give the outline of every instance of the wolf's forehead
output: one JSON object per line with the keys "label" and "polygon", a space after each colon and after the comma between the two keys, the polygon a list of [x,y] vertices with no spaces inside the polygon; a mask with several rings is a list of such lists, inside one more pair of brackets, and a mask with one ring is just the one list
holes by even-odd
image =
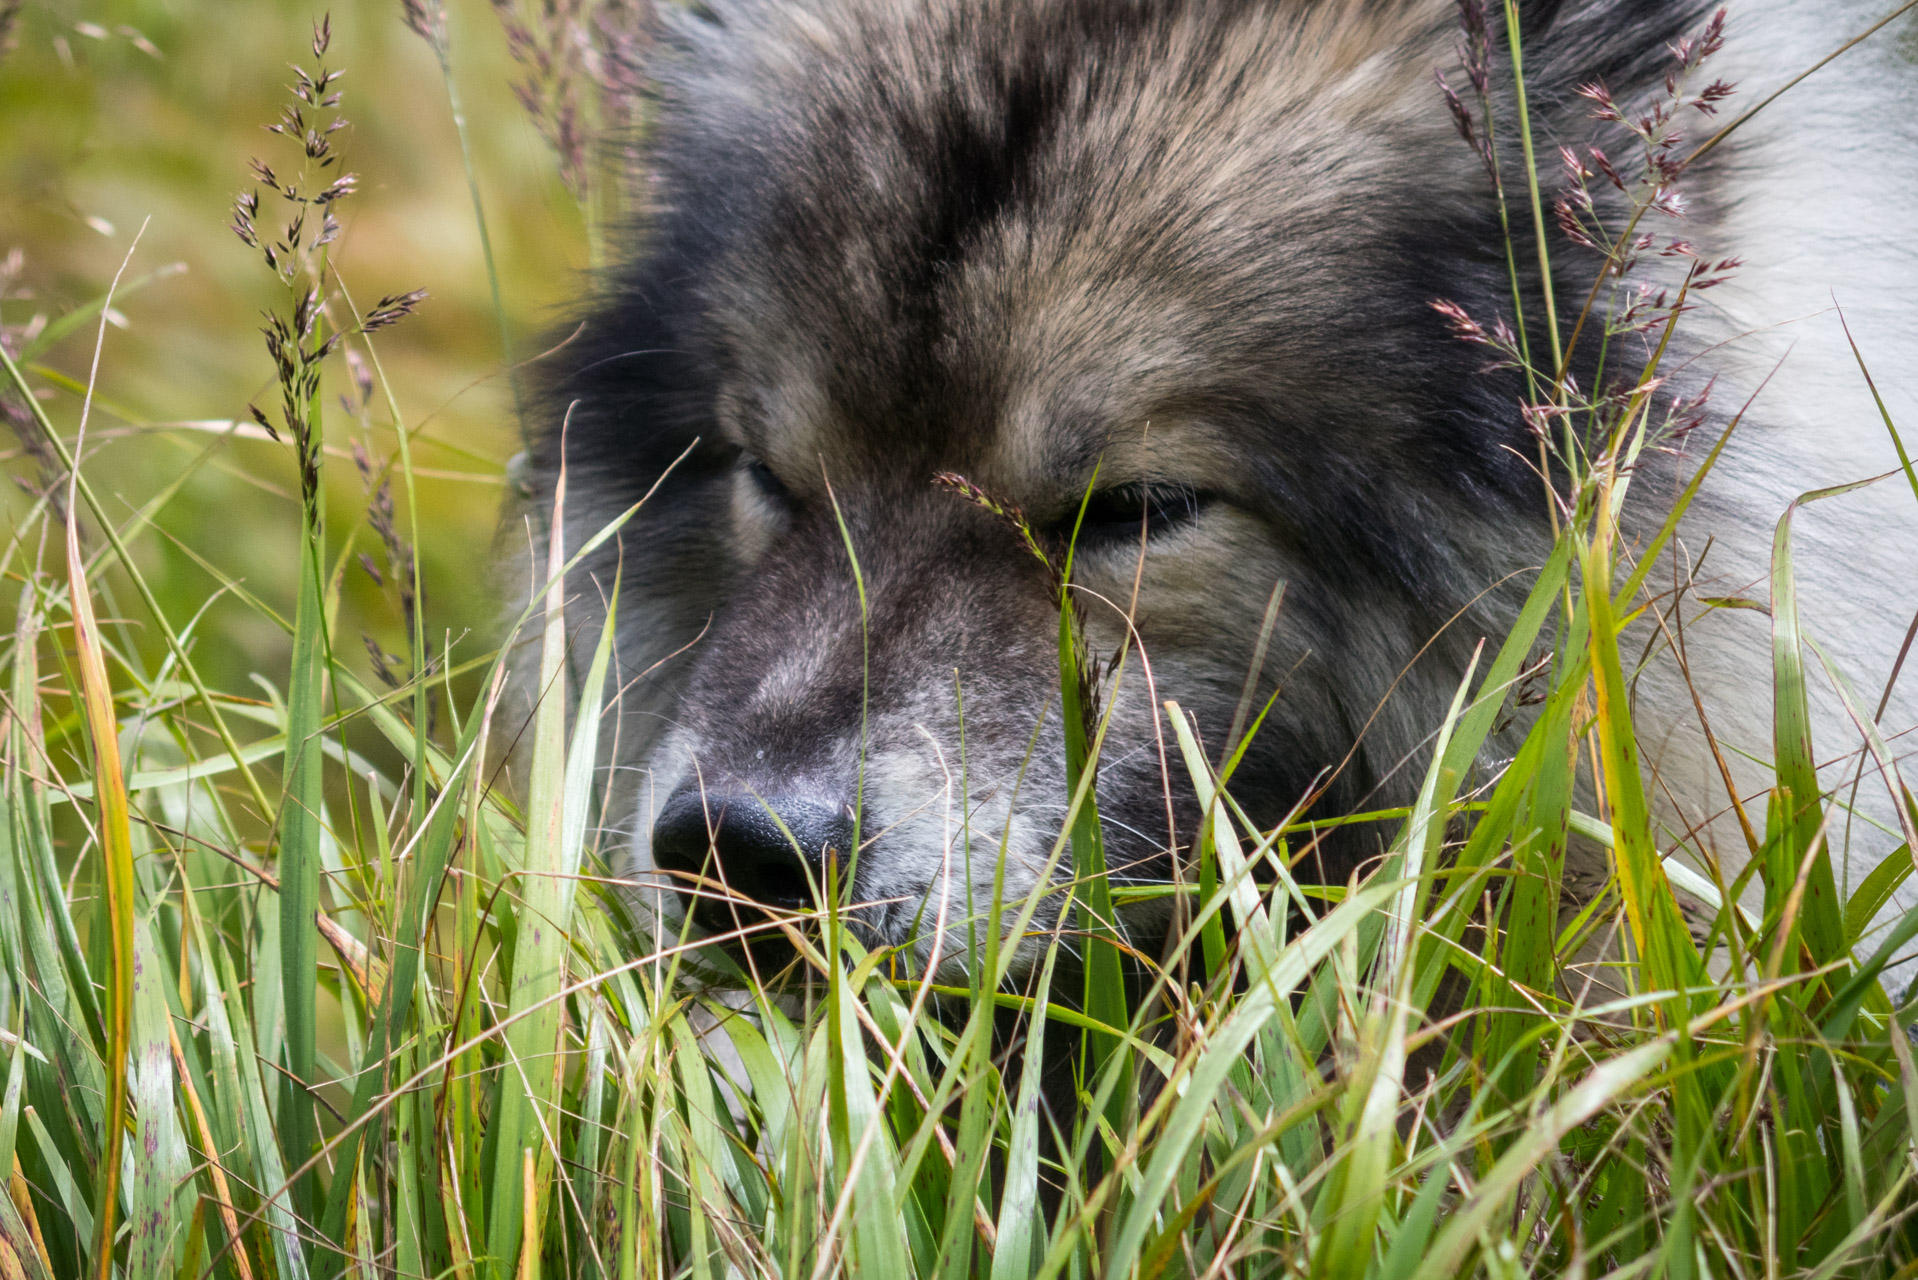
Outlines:
{"label": "wolf's forehead", "polygon": [[1024,486],[1153,434],[1157,453],[1234,388],[1218,380],[1255,363],[1267,391],[1288,330],[1309,331],[1367,238],[1364,200],[1403,159],[1407,140],[1447,128],[1431,107],[1430,68],[1436,63],[1434,4],[1229,3],[1225,0],[1090,5],[1058,0],[993,0],[968,18],[959,4],[926,0],[919,4],[847,5],[780,23],[779,55],[759,64],[753,146],[765,158],[751,211],[736,231],[715,318],[734,373],[724,414],[741,443],[798,469],[943,466]]}
{"label": "wolf's forehead", "polygon": [[[1131,472],[1163,471],[1181,440],[1208,419],[1233,366],[1220,360],[1220,336],[1206,314],[1146,279],[1100,288],[1070,287],[1071,276],[1028,275],[1015,287],[955,287],[941,300],[942,332],[798,324],[766,326],[721,398],[721,419],[741,444],[791,478],[819,472],[876,477],[882,472],[915,479],[937,470],[954,470],[1011,494],[1037,495],[1055,482],[1077,487],[1076,476],[1097,461]],[[1148,466],[1141,448],[1158,460]]]}

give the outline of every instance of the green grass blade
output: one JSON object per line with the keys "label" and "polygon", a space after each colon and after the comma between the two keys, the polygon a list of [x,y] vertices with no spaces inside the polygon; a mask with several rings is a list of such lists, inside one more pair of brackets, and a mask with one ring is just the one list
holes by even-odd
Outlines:
{"label": "green grass blade", "polygon": [[[316,494],[303,499],[298,552],[299,573],[286,709],[286,752],[283,767],[283,793],[279,816],[279,944],[286,1061],[278,1123],[285,1166],[296,1171],[311,1157],[320,1133],[311,1091],[319,1081],[317,1048],[319,932],[314,918],[321,909],[323,772],[324,756],[321,743],[326,656],[324,580],[324,520]],[[315,1221],[319,1202],[317,1171],[298,1176],[290,1189],[293,1211],[301,1220]],[[314,413],[309,429],[318,432],[318,421]]]}
{"label": "green grass blade", "polygon": [[570,1209],[578,1232],[578,1246],[583,1255],[590,1256],[602,1175],[602,1149],[605,1127],[606,1087],[611,1051],[611,1030],[608,1024],[608,1014],[600,1000],[591,1000],[587,1005],[586,1053],[583,1071],[585,1088],[580,1100],[576,1135],[570,1155],[572,1178]]}
{"label": "green grass blade", "polygon": [[1528,183],[1549,345],[1552,354],[1555,382],[1563,378],[1568,354],[1561,345],[1549,246],[1549,233],[1540,186],[1540,172],[1535,155],[1531,115],[1528,107],[1520,17],[1519,0],[1504,0],[1506,36],[1513,73],[1512,84],[1516,96],[1515,107],[1519,123],[1524,170]]}
{"label": "green grass blade", "polygon": [[[285,1169],[273,1136],[275,1132],[257,1057],[252,1050],[255,1034],[249,1025],[243,1001],[237,997],[244,990],[224,949],[214,952],[221,997],[210,997],[207,1002],[209,1023],[217,1018],[231,1023],[231,1034],[225,1037],[228,1057],[225,1070],[240,1101],[241,1121],[256,1179],[267,1201],[262,1210],[280,1280],[305,1280],[309,1273],[300,1239],[300,1226],[288,1206]],[[216,1069],[221,1060],[220,1037],[215,1035]]]}
{"label": "green grass blade", "polygon": [[[1767,914],[1796,879],[1801,863],[1823,839],[1824,815],[1812,743],[1791,537],[1793,515],[1805,504],[1861,489],[1868,481],[1807,492],[1796,498],[1775,526],[1771,582],[1775,770],[1788,811],[1783,815],[1790,841],[1784,846],[1785,860],[1768,879]],[[1807,870],[1800,929],[1815,964],[1828,964],[1843,955],[1847,940],[1829,849],[1820,848]]]}
{"label": "green grass blade", "polygon": [[1514,761],[1460,861],[1482,863],[1491,850],[1509,841],[1514,875],[1510,903],[1498,949],[1504,980],[1486,992],[1495,1011],[1486,1017],[1483,1062],[1505,1064],[1494,1077],[1508,1100],[1515,1103],[1532,1088],[1537,1062],[1537,1041],[1528,1034],[1541,1028],[1541,1019],[1523,1010],[1529,1002],[1518,992],[1553,993],[1557,979],[1556,937],[1574,785],[1572,716],[1585,684],[1586,666],[1578,664],[1572,677],[1559,684]]}
{"label": "green grass blade", "polygon": [[[29,1007],[64,1009],[68,997],[74,1001],[76,1019],[96,1041],[105,1039],[105,1026],[55,864],[54,841],[44,768],[35,766],[46,758],[40,699],[39,637],[43,624],[38,593],[31,584],[23,588],[16,624],[7,744],[8,760],[6,783],[19,910],[18,918],[23,951],[19,961],[39,975],[41,1001],[29,1000]],[[52,1039],[56,1047],[66,1044],[66,1035]],[[75,974],[75,982],[68,984],[63,973]]]}
{"label": "green grass blade", "polygon": [[[454,757],[440,765],[440,793],[425,815],[423,832],[413,840],[385,995],[374,1017],[361,1070],[345,1119],[350,1123],[365,1115],[389,1080],[405,1073],[400,1063],[388,1061],[389,1050],[402,1044],[422,970],[422,943],[430,934],[462,816],[458,784],[469,781],[474,762],[484,758],[486,733],[499,699],[505,668],[496,664],[482,713],[469,719]],[[413,1164],[396,1196],[403,1229],[421,1228],[422,1189],[435,1179],[429,1172],[436,1158],[430,1142],[418,1146],[421,1134],[418,1105],[403,1105],[396,1119],[396,1140],[413,1153]],[[327,1238],[337,1238],[344,1232],[351,1184],[341,1180],[330,1193],[322,1230]],[[349,1167],[357,1160],[362,1136],[357,1128],[349,1133],[336,1159]],[[403,1231],[399,1241],[402,1257],[418,1246],[419,1236]],[[333,1267],[344,1267],[344,1257],[332,1252],[326,1257]]]}
{"label": "green grass blade", "polygon": [[1886,904],[1891,901],[1896,890],[1914,871],[1913,846],[1907,841],[1869,872],[1853,892],[1846,906],[1845,927],[1848,947],[1856,947]]}
{"label": "green grass blade", "polygon": [[1865,711],[1849,681],[1822,646],[1808,635],[1804,640],[1813,651],[1863,739],[1892,798],[1894,812],[1905,840],[1900,849],[1882,861],[1856,890],[1846,908],[1845,931],[1848,944],[1860,937],[1894,890],[1912,871],[1912,850],[1918,847],[1918,804],[1902,777],[1895,757],[1879,729],[1876,719]]}
{"label": "green grass blade", "polygon": [[1864,1163],[1856,1103],[1843,1071],[1833,1073],[1838,1112],[1840,1145],[1839,1158],[1844,1192],[1842,1222],[1848,1234],[1863,1225],[1868,1213]]}
{"label": "green grass blade", "polygon": [[[1645,791],[1618,644],[1619,625],[1613,619],[1609,572],[1602,552],[1581,548],[1585,606],[1590,618],[1588,632],[1597,716],[1595,726],[1601,749],[1605,786],[1615,838],[1615,862],[1635,945],[1640,949],[1648,981],[1657,989],[1676,992],[1694,985],[1702,975],[1700,962],[1672,895],[1654,839],[1651,808]],[[1676,1005],[1667,1012],[1675,1025],[1686,1017],[1687,1010]]]}
{"label": "green grass blade", "polygon": [[[397,1275],[427,1274],[428,1237],[425,1219],[427,1188],[433,1184],[433,1130],[426,1100],[418,1096],[398,1102],[393,1123],[394,1145],[391,1208],[394,1242],[394,1267]],[[392,1059],[395,1073],[410,1074],[415,1060],[411,1053],[403,1051]]]}
{"label": "green grass blade", "polygon": [[1914,465],[1876,382],[1869,369],[1841,309],[1836,309],[1850,348],[1899,459],[1901,469],[1912,489],[1914,497],[1918,497],[1918,470]]}
{"label": "green grass blade", "polygon": [[545,1163],[558,1134],[555,1069],[563,1011],[552,998],[564,983],[575,893],[590,810],[604,684],[611,656],[618,598],[617,587],[607,605],[598,644],[580,690],[570,750],[567,741],[564,518],[564,475],[556,493],[549,553],[549,573],[527,817],[527,835],[519,895],[505,1051],[490,1139],[494,1153],[487,1213],[489,1254],[495,1275],[505,1280],[524,1249],[538,1246],[521,1240],[526,1179],[523,1153],[530,1151],[541,1164],[536,1187],[544,1201]]}
{"label": "green grass blade", "polygon": [[[1177,702],[1165,703],[1166,715],[1196,794],[1205,825],[1204,840],[1218,867],[1218,882],[1201,902],[1201,912],[1215,918],[1220,905],[1229,908],[1249,977],[1256,982],[1274,965],[1282,942],[1253,877],[1252,862],[1245,857],[1216,781],[1189,721]],[[1217,934],[1218,957],[1209,964],[1223,963],[1223,932]],[[1208,920],[1198,921],[1203,937],[1214,935]]]}
{"label": "green grass blade", "polygon": [[0,1169],[10,1170],[13,1165],[24,1089],[27,1041],[15,1031],[12,1047],[8,1055],[9,1062],[4,1093],[0,1095]]}
{"label": "green grass blade", "polygon": [[30,1108],[24,1114],[36,1148],[49,1176],[38,1185],[45,1203],[60,1205],[75,1235],[83,1239],[92,1236],[95,1231],[94,1217],[75,1180],[72,1169],[61,1153],[61,1144],[48,1132],[37,1109]]}
{"label": "green grass blade", "polygon": [[[1067,792],[1076,802],[1069,830],[1078,925],[1085,935],[1082,951],[1085,1010],[1094,1020],[1115,1028],[1129,1024],[1122,958],[1117,945],[1117,918],[1114,914],[1096,794],[1097,756],[1090,663],[1076,626],[1075,607],[1069,595],[1061,608],[1058,636]],[[1117,1129],[1124,1127],[1123,1109],[1129,1103],[1131,1070],[1128,1056],[1111,1037],[1092,1032],[1085,1040],[1085,1081],[1100,1079],[1110,1061],[1120,1076],[1106,1120]]]}
{"label": "green grass blade", "polygon": [[1398,1138],[1396,1125],[1406,1059],[1407,979],[1390,986],[1381,986],[1375,994],[1374,1006],[1360,1044],[1360,1058],[1347,1089],[1352,1110],[1341,1138],[1331,1176],[1314,1206],[1326,1225],[1314,1261],[1314,1276],[1360,1280],[1376,1265],[1377,1227],[1386,1189],[1388,1169]]}
{"label": "green grass blade", "polygon": [[1509,632],[1502,643],[1471,706],[1459,718],[1442,757],[1446,768],[1455,778],[1463,778],[1480,753],[1512,691],[1512,687],[1531,656],[1539,634],[1559,602],[1571,564],[1571,541],[1561,538],[1539,572]]}
{"label": "green grass blade", "polygon": [[1048,1006],[1059,941],[1055,938],[1047,948],[1029,1021],[1017,1099],[1013,1107],[1011,1130],[1007,1147],[1004,1188],[996,1230],[996,1245],[990,1268],[990,1280],[1024,1280],[1033,1273],[1036,1247],[1044,1243],[1038,1223],[1041,1102],[1040,1096]]}
{"label": "green grass blade", "polygon": [[1379,1280],[1409,1280],[1428,1247],[1452,1178],[1450,1163],[1448,1159],[1428,1171],[1410,1208],[1403,1217],[1379,1268]]}
{"label": "green grass blade", "polygon": [[1448,747],[1474,676],[1482,648],[1474,653],[1440,728],[1430,764],[1408,819],[1398,856],[1387,861],[1383,875],[1403,879],[1403,885],[1393,906],[1379,966],[1380,985],[1397,993],[1410,959],[1415,933],[1424,914],[1423,905],[1430,882],[1427,871],[1439,852],[1452,799],[1461,773],[1447,768]]}
{"label": "green grass blade", "polygon": [[813,1274],[815,1280],[823,1280],[838,1242],[830,1227],[849,1218],[851,1240],[844,1264],[851,1273],[889,1276],[910,1274],[910,1249],[902,1216],[897,1209],[896,1153],[884,1124],[884,1113],[874,1092],[870,1067],[856,1014],[858,988],[836,963],[830,982],[840,990],[836,1002],[837,1034],[829,1042],[837,1053],[828,1068],[833,1074],[834,1110],[843,1107],[843,1119],[834,1125],[835,1160],[839,1167],[840,1189]]}
{"label": "green grass blade", "polygon": [[174,977],[171,966],[162,961],[152,920],[141,920],[136,937],[136,967],[133,997],[133,1074],[131,1096],[135,1111],[134,1150],[139,1154],[129,1161],[129,1243],[127,1273],[130,1280],[159,1280],[175,1276],[185,1245],[191,1210],[190,1162],[181,1123],[169,1028],[172,1015],[164,985]]}

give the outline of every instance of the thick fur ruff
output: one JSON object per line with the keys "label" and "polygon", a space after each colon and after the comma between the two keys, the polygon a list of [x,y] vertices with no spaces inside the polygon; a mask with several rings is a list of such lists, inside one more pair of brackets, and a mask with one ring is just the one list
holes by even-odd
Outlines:
{"label": "thick fur ruff", "polygon": [[[1009,903],[1039,885],[1066,806],[1054,603],[1046,571],[1003,521],[933,480],[953,472],[1022,513],[1056,555],[1089,486],[1100,491],[1073,573],[1096,653],[1139,640],[1116,685],[1098,790],[1112,865],[1130,877],[1162,877],[1195,828],[1194,804],[1155,708],[1176,698],[1215,755],[1244,701],[1282,690],[1233,787],[1255,818],[1274,822],[1316,792],[1315,816],[1406,801],[1432,733],[1481,638],[1498,643],[1551,537],[1518,382],[1451,334],[1430,303],[1446,298],[1486,321],[1512,309],[1498,209],[1480,161],[1455,133],[1432,73],[1462,83],[1450,0],[712,0],[659,32],[648,178],[654,210],[548,370],[534,459],[541,494],[568,468],[567,542],[576,546],[675,468],[573,594],[583,616],[621,575],[613,808],[638,878],[654,875],[656,820],[686,794],[719,826],[768,805],[815,858],[863,800],[853,898],[874,937],[961,962],[950,929],[990,894],[1002,849]],[[1795,494],[1898,465],[1831,305],[1842,303],[1894,411],[1918,424],[1908,389],[1912,74],[1891,48],[1866,46],[1759,117],[1688,180],[1693,214],[1675,233],[1748,265],[1686,321],[1681,385],[1714,376],[1718,425],[1772,374],[1707,487],[1674,558],[1692,599],[1765,596],[1773,526]],[[1913,608],[1918,508],[1898,478],[1798,516],[1805,622],[1875,704]],[[1595,136],[1577,86],[1600,79],[1626,104],[1657,90],[1675,40],[1702,23],[1710,7],[1670,0],[1531,0],[1523,6],[1527,75],[1542,151]],[[1652,642],[1637,706],[1673,847],[1688,830],[1736,871],[1743,843],[1714,836],[1725,795],[1677,664]],[[1770,756],[1769,628],[1761,611],[1712,609],[1687,621],[1688,666],[1729,755]],[[1734,4],[1726,50],[1712,66],[1754,100],[1870,18],[1859,5]],[[1883,785],[1867,767],[1856,819],[1833,824],[1853,881],[1892,846]],[[1814,730],[1835,782],[1855,769],[1858,735],[1826,698]],[[1638,527],[1655,524],[1690,461],[1646,465],[1634,487]],[[1379,849],[1363,834],[1320,846],[1312,870],[1336,881]],[[1581,303],[1596,256],[1556,240],[1566,309]],[[1269,598],[1286,585],[1262,667],[1247,684]],[[1895,693],[1883,724],[1892,741],[1913,723],[1913,698]],[[1602,852],[1585,850],[1572,885],[1602,879]],[[1527,262],[1531,224],[1519,204],[1514,228]]]}

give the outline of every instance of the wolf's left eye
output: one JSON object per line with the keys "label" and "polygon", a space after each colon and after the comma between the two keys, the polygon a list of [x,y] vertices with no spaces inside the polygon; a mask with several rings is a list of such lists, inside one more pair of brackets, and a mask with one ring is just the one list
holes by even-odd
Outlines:
{"label": "wolf's left eye", "polygon": [[[1177,484],[1135,483],[1095,492],[1087,502],[1078,535],[1081,544],[1138,539],[1142,527],[1150,538],[1190,525],[1198,516],[1208,496],[1189,486]],[[1068,535],[1077,516],[1075,509],[1063,524]]]}
{"label": "wolf's left eye", "polygon": [[790,506],[793,501],[792,495],[773,470],[757,458],[745,458],[743,462],[743,469],[757,491],[769,501],[782,507]]}

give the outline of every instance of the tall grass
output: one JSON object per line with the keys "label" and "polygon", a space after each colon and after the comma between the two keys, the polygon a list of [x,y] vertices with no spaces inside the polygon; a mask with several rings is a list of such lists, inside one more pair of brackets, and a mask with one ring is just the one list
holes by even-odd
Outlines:
{"label": "tall grass", "polygon": [[[1884,968],[1918,932],[1918,913],[1872,928],[1909,871],[1917,809],[1863,700],[1799,626],[1789,510],[1779,518],[1771,584],[1776,781],[1761,815],[1740,811],[1763,912],[1660,846],[1633,732],[1628,639],[1647,573],[1723,444],[1713,447],[1651,546],[1629,547],[1616,524],[1640,455],[1687,425],[1652,396],[1686,297],[1725,266],[1695,263],[1670,304],[1627,312],[1612,291],[1530,333],[1449,311],[1458,332],[1525,370],[1561,533],[1509,635],[1482,651],[1441,722],[1415,804],[1353,819],[1392,825],[1389,856],[1344,886],[1299,883],[1290,870],[1323,821],[1259,827],[1231,796],[1242,740],[1220,765],[1175,703],[1163,709],[1184,777],[1203,805],[1194,886],[1117,886],[1106,879],[1094,787],[1110,681],[1084,654],[1068,563],[1055,566],[1070,805],[1051,855],[1079,940],[1033,931],[1039,900],[978,904],[944,936],[976,938],[962,986],[858,940],[832,867],[817,912],[787,925],[806,981],[782,992],[711,985],[727,961],[686,937],[638,935],[608,877],[618,846],[595,785],[613,631],[579,635],[566,608],[586,588],[556,510],[541,589],[510,633],[539,654],[520,805],[496,785],[505,658],[434,652],[412,612],[406,655],[373,655],[390,685],[356,676],[339,629],[338,581],[369,535],[418,606],[420,572],[392,511],[390,477],[411,493],[405,423],[392,458],[368,459],[370,535],[324,519],[322,370],[356,352],[362,409],[380,388],[379,333],[417,300],[399,294],[360,315],[326,257],[333,168],[297,129],[304,179],[278,173],[273,214],[242,202],[243,235],[288,289],[268,327],[282,404],[259,420],[285,439],[299,480],[299,583],[290,619],[231,580],[225,588],[292,641],[292,666],[253,687],[218,688],[194,661],[201,616],[167,616],[136,551],[153,529],[102,504],[21,361],[0,343],[6,395],[49,467],[4,552],[17,603],[8,641],[0,831],[1,1274],[25,1276],[883,1276],[1302,1275],[1390,1280],[1468,1275],[1918,1276],[1918,1067]],[[1907,844],[1841,902],[1825,836],[1836,799],[1820,792],[1806,713],[1809,684],[1828,670],[1895,793]],[[1657,130],[1615,195],[1564,212],[1622,279],[1640,221],[1685,169]],[[1565,376],[1574,346],[1638,327],[1654,351],[1626,394],[1585,402]],[[1150,896],[1178,896],[1187,981],[1128,951],[1113,912]],[[1575,838],[1610,846],[1612,878],[1569,923],[1559,915],[1562,863]],[[1461,128],[1501,174],[1490,124],[1492,37],[1479,30]],[[1488,777],[1480,753],[1522,682],[1537,706],[1516,758]],[[1549,217],[1532,165],[1524,201],[1506,212],[1517,246]],[[1039,1064],[1070,1055],[1077,1108],[1046,1106]],[[1609,940],[1602,988],[1567,963],[1592,940]],[[1673,884],[1716,911],[1701,944],[1683,919]],[[300,109],[323,116],[328,72],[299,74]],[[1710,33],[1682,53],[1673,104],[1710,50]],[[590,646],[586,677],[568,691],[569,645]],[[1064,947],[1084,991],[1053,983]],[[154,664],[132,629],[165,637]],[[139,599],[110,599],[109,568]]]}

